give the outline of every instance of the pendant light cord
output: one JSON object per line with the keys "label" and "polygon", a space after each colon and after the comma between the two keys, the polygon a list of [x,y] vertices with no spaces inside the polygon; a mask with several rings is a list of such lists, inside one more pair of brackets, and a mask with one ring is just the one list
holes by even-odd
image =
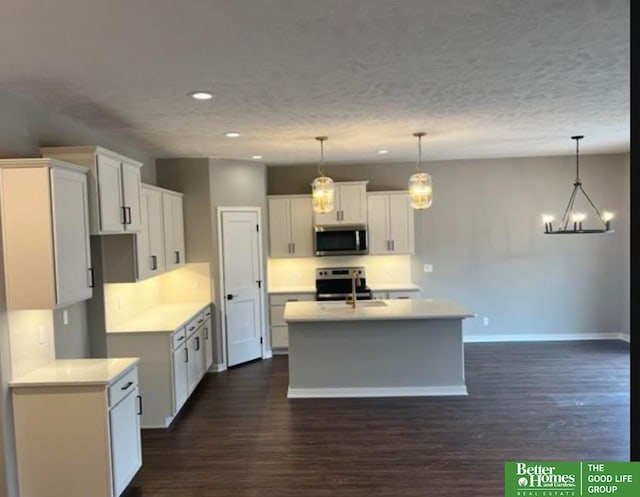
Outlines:
{"label": "pendant light cord", "polygon": [[412,135],[418,138],[418,160],[416,164],[416,172],[420,172],[421,160],[422,154],[422,150],[421,143],[422,137],[426,135],[426,133],[422,132],[417,132]]}
{"label": "pendant light cord", "polygon": [[326,136],[319,136],[315,138],[320,142],[321,154],[321,158],[320,162],[318,166],[318,172],[319,176],[324,177],[324,142],[329,138]]}

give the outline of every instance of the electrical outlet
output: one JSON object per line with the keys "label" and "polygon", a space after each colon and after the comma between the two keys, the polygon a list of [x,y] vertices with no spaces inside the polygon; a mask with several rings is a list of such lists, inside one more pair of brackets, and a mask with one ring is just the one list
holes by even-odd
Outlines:
{"label": "electrical outlet", "polygon": [[69,310],[65,309],[62,314],[63,319],[63,323],[64,325],[68,325],[69,323],[69,318],[68,311]]}
{"label": "electrical outlet", "polygon": [[424,271],[425,273],[429,273],[433,271],[433,265],[429,264],[424,264]]}
{"label": "electrical outlet", "polygon": [[47,342],[47,337],[46,330],[45,326],[39,326],[38,328],[39,342],[40,345],[48,343]]}
{"label": "electrical outlet", "polygon": [[483,326],[488,327],[489,325],[489,319],[488,317],[484,317],[483,320]]}

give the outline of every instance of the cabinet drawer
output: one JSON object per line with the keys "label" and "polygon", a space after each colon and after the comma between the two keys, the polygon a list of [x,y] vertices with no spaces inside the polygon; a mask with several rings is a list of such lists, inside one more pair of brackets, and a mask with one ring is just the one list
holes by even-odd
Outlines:
{"label": "cabinet drawer", "polygon": [[205,309],[204,314],[205,319],[210,318],[212,315],[212,310],[211,306],[210,306]]}
{"label": "cabinet drawer", "polygon": [[287,326],[287,324],[283,318],[285,306],[283,305],[270,305],[270,324],[272,327],[279,326]]}
{"label": "cabinet drawer", "polygon": [[137,367],[134,367],[113,383],[108,388],[108,400],[110,408],[114,406],[129,393],[135,390],[138,385],[138,374]]}
{"label": "cabinet drawer", "polygon": [[372,292],[372,298],[378,300],[383,300],[388,298],[388,293],[386,292],[378,291],[376,292]]}
{"label": "cabinet drawer", "polygon": [[420,297],[420,290],[415,290],[411,291],[389,291],[389,299],[416,299]]}
{"label": "cabinet drawer", "polygon": [[288,348],[288,326],[271,326],[271,345],[272,349]]}
{"label": "cabinet drawer", "polygon": [[186,328],[180,328],[179,330],[173,333],[172,338],[172,349],[174,349],[178,347],[185,342],[186,338]]}
{"label": "cabinet drawer", "polygon": [[186,328],[186,334],[187,338],[193,334],[199,326],[203,323],[205,319],[203,311],[195,316],[187,323]]}
{"label": "cabinet drawer", "polygon": [[315,294],[311,293],[306,293],[304,294],[274,294],[270,295],[270,305],[285,305],[289,301],[315,301]]}

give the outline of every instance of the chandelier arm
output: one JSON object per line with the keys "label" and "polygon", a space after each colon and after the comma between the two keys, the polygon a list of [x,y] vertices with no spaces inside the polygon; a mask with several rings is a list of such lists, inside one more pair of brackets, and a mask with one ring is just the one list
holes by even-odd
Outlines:
{"label": "chandelier arm", "polygon": [[581,184],[579,184],[579,187],[582,192],[598,216],[598,217],[606,226],[606,222],[602,221],[602,216],[598,209],[592,201],[586,192],[583,188]]}
{"label": "chandelier arm", "polygon": [[569,214],[573,206],[579,185],[577,182],[574,186],[573,190],[566,208],[563,215],[562,220],[562,229],[566,231],[569,219]]}

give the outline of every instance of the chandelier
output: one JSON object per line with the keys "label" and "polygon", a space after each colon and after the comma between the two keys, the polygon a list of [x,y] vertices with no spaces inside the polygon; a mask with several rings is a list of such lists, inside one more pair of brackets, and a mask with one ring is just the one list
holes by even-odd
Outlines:
{"label": "chandelier", "polygon": [[427,134],[424,132],[417,132],[412,135],[418,138],[418,160],[416,164],[416,172],[409,178],[408,189],[411,201],[411,206],[413,209],[420,210],[430,207],[432,203],[432,182],[431,177],[428,173],[420,171],[422,153],[421,142],[422,137]]}
{"label": "chandelier", "polygon": [[[571,137],[576,143],[576,177],[573,184],[573,189],[561,220],[559,229],[553,230],[553,224],[554,218],[550,215],[543,215],[543,220],[545,228],[544,234],[574,234],[605,233],[614,232],[611,227],[612,213],[605,211],[601,213],[583,188],[579,175],[579,140],[585,137],[581,135]],[[582,193],[596,214],[598,220],[602,223],[600,228],[583,228],[583,222],[587,217],[585,213],[574,211],[574,204],[578,192]]]}
{"label": "chandelier", "polygon": [[311,184],[312,188],[312,206],[314,212],[322,214],[331,212],[334,208],[335,188],[333,180],[325,175],[324,170],[324,142],[329,138],[326,136],[319,136],[314,138],[320,142],[321,150],[321,160],[318,166],[318,177],[314,179]]}

